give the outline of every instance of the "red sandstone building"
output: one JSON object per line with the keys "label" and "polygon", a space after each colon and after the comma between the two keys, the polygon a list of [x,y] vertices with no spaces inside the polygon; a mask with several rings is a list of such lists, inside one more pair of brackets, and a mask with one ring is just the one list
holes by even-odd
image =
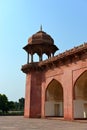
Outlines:
{"label": "red sandstone building", "polygon": [[[24,116],[28,118],[36,118],[41,117],[43,118],[48,116],[51,117],[62,117],[67,120],[72,120],[75,118],[87,118],[87,43],[85,43],[79,46],[60,54],[56,56],[54,56],[55,53],[58,49],[54,43],[54,41],[51,36],[44,32],[41,27],[41,30],[35,34],[31,36],[28,40],[28,44],[23,48],[27,53],[27,64],[26,64],[22,66],[22,71],[27,74],[26,75],[26,88],[25,101],[25,105]],[[38,58],[38,62],[34,62],[34,58],[33,58],[35,54],[37,54],[39,59]],[[43,60],[44,53],[46,56],[47,54],[47,59]]]}

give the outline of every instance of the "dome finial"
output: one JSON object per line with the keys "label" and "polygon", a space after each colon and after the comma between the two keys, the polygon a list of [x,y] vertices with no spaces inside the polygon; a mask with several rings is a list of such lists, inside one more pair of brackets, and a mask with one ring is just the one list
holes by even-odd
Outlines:
{"label": "dome finial", "polygon": [[40,31],[42,31],[42,24],[40,27]]}

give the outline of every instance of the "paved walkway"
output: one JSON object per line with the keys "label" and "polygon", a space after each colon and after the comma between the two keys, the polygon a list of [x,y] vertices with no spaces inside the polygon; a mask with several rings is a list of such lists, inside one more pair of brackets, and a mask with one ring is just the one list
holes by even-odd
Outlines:
{"label": "paved walkway", "polygon": [[87,120],[85,121],[76,121],[70,122],[72,121],[66,121],[54,119],[28,119],[21,116],[5,116],[7,117],[0,116],[0,130],[87,130]]}

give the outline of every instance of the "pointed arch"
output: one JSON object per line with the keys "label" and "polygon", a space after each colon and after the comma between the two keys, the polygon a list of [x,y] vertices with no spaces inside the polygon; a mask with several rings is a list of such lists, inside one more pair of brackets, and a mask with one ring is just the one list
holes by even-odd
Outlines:
{"label": "pointed arch", "polygon": [[[52,81],[48,85],[46,89],[46,93],[45,93],[45,96],[46,98],[45,98],[46,100],[52,100],[50,99],[53,96],[53,98],[56,101],[56,100],[61,100],[62,99],[63,100],[63,96],[62,96],[63,95],[63,89],[61,83],[55,79],[52,79]],[[48,92],[47,91],[49,91],[49,93],[50,95],[48,95]],[[49,96],[50,96],[50,97]],[[62,97],[61,97],[62,96]]]}
{"label": "pointed arch", "polygon": [[74,85],[73,92],[74,107],[74,117],[77,118],[87,118],[87,70],[83,72],[77,79]]}
{"label": "pointed arch", "polygon": [[33,62],[39,62],[39,57],[37,53],[34,53],[33,56]]}
{"label": "pointed arch", "polygon": [[55,116],[60,117],[58,116],[63,116],[63,88],[60,82],[55,79],[52,79],[50,83],[48,85],[45,92],[45,115],[48,116]]}
{"label": "pointed arch", "polygon": [[43,60],[47,60],[48,58],[48,57],[44,52],[43,54]]}
{"label": "pointed arch", "polygon": [[[87,80],[87,70],[85,70],[85,71],[80,74],[80,75],[76,80],[74,84],[73,91],[73,99],[77,98],[76,97],[75,91],[77,84],[81,84],[80,83],[84,85],[84,84]],[[79,81],[83,81],[84,82],[79,82]]]}

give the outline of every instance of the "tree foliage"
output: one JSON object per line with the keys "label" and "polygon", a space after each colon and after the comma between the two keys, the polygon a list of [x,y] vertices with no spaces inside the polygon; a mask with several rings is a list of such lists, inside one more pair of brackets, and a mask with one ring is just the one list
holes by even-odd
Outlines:
{"label": "tree foliage", "polygon": [[8,103],[8,99],[6,95],[4,94],[0,94],[0,111],[1,109],[4,115],[4,111],[5,112],[7,113],[9,109]]}
{"label": "tree foliage", "polygon": [[24,98],[20,98],[19,100],[19,104],[20,110],[23,110],[24,108],[24,102],[25,102]]}
{"label": "tree foliage", "polygon": [[6,95],[4,94],[0,94],[0,112],[1,110],[3,114],[5,114],[9,111],[23,111],[24,109],[24,101],[25,99],[23,97],[18,100],[18,102],[8,101],[8,99]]}

